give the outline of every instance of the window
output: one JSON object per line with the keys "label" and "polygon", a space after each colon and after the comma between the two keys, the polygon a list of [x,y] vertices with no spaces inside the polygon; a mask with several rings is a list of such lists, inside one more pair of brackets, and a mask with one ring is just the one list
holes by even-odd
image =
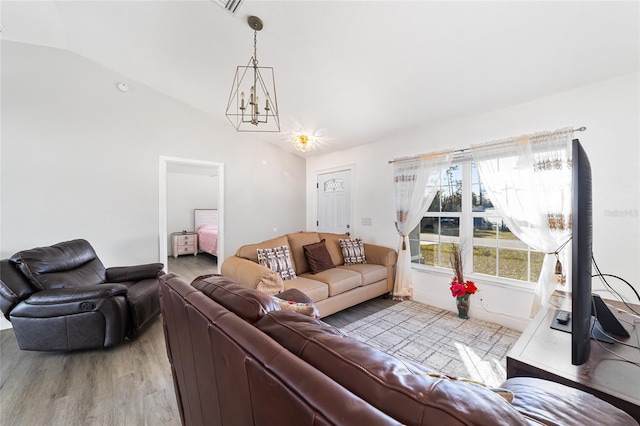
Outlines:
{"label": "window", "polygon": [[443,177],[440,188],[420,225],[409,235],[413,262],[436,266],[448,267],[449,255],[454,246],[459,244],[460,238],[460,227],[462,207],[462,168],[460,164],[449,168]]}
{"label": "window", "polygon": [[542,265],[544,254],[533,250],[514,236],[496,211],[480,179],[474,163],[465,163],[450,167],[442,178],[439,191],[420,224],[409,236],[412,253],[412,262],[439,267],[450,268],[449,259],[451,252],[461,244],[472,248],[464,259],[465,273],[476,273],[528,282],[537,282]]}

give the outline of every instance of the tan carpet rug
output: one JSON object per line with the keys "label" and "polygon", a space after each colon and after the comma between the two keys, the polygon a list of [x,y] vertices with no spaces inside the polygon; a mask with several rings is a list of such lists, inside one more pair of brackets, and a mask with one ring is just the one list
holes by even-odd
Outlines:
{"label": "tan carpet rug", "polygon": [[346,334],[392,355],[414,361],[434,369],[444,374],[478,380],[492,386],[497,386],[506,379],[506,355],[520,335],[520,332],[492,323],[472,318],[466,320],[458,318],[456,314],[414,301],[404,301],[359,320],[340,329]]}

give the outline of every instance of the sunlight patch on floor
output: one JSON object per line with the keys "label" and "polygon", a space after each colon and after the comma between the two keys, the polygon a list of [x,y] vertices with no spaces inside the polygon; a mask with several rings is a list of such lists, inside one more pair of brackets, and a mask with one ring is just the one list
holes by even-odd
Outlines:
{"label": "sunlight patch on floor", "polygon": [[499,360],[491,357],[483,359],[475,353],[473,349],[468,346],[458,343],[454,344],[458,352],[460,359],[463,363],[468,373],[468,378],[485,383],[487,386],[498,387],[504,380],[506,373]]}

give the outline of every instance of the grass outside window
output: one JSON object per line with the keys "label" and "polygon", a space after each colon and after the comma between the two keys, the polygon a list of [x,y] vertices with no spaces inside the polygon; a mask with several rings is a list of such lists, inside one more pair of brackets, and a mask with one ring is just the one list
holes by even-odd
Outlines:
{"label": "grass outside window", "polygon": [[[540,252],[512,249],[500,249],[489,247],[480,247],[476,246],[473,250],[473,261],[474,273],[495,276],[498,269],[500,277],[528,282],[534,282],[538,281],[544,258],[544,254]],[[448,259],[453,250],[457,249],[457,244],[444,243],[446,244],[421,244],[420,251],[424,265],[449,267]],[[442,261],[438,262],[439,257]]]}
{"label": "grass outside window", "polygon": [[471,253],[466,254],[465,274],[473,273],[533,283],[538,281],[545,254],[534,251],[513,234],[498,214],[481,181],[478,171],[473,163],[454,165],[444,174],[438,191],[425,216],[409,236],[413,263],[428,265],[437,267],[450,268],[449,260],[452,252],[462,245],[471,248]]}

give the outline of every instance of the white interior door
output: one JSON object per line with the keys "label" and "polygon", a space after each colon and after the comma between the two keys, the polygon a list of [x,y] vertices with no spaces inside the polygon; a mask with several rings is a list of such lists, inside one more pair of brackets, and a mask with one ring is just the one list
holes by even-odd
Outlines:
{"label": "white interior door", "polygon": [[318,205],[317,218],[317,228],[319,232],[338,233],[351,233],[351,170],[343,170],[335,172],[319,174],[317,178]]}

